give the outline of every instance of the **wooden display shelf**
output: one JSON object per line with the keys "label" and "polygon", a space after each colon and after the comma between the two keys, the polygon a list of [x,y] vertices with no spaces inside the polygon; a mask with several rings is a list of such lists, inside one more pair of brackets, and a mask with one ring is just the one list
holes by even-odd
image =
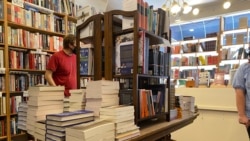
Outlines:
{"label": "wooden display shelf", "polygon": [[154,122],[149,122],[145,123],[141,126],[140,127],[140,135],[132,139],[131,141],[151,141],[159,139],[164,138],[170,137],[170,134],[175,131],[184,127],[192,123],[196,119],[199,114],[197,112],[196,114],[192,114],[188,116],[181,118],[183,119],[178,119],[170,121],[171,122],[166,122],[165,119],[161,119],[157,120]]}

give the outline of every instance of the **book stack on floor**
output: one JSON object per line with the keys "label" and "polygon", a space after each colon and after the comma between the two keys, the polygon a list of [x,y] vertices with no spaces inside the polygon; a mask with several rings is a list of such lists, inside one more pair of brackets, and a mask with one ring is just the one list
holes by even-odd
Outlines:
{"label": "book stack on floor", "polygon": [[86,101],[85,96],[86,90],[84,89],[74,89],[76,90],[71,90],[69,91],[71,95],[69,98],[69,107],[68,111],[72,111],[83,110],[85,109]]}
{"label": "book stack on floor", "polygon": [[35,131],[34,136],[36,140],[45,141],[45,135],[46,131],[45,124],[45,120],[43,121],[39,121],[35,123]]}
{"label": "book stack on floor", "polygon": [[25,131],[27,130],[26,126],[27,122],[27,111],[28,107],[27,102],[21,102],[20,104],[19,102],[18,113],[18,121],[17,125],[18,129],[24,130]]}
{"label": "book stack on floor", "polygon": [[119,106],[113,106],[102,108],[100,110],[100,119],[107,120],[115,123],[115,135],[116,141],[119,141],[128,140],[139,135],[140,135],[139,127],[135,125],[134,120],[134,106],[117,105]]}
{"label": "book stack on floor", "polygon": [[95,120],[97,121],[90,122],[90,123],[73,126],[69,128],[66,128],[66,140],[69,141],[115,141],[115,128],[114,123],[103,120]]}
{"label": "book stack on floor", "polygon": [[78,111],[71,112],[67,112],[56,114],[50,114],[46,116],[46,141],[54,140],[58,140],[62,141],[65,140],[65,129],[72,126],[80,124],[85,123],[92,121],[94,121],[94,115],[93,111],[80,110]]}
{"label": "book stack on floor", "polygon": [[101,107],[104,107],[118,105],[119,103],[119,99],[118,95],[119,91],[119,83],[120,82],[116,81],[100,80],[98,81],[92,81],[88,82],[88,84],[86,88],[86,100],[87,100],[85,109],[88,110],[94,111],[95,115],[95,116],[99,116],[99,111]]}
{"label": "book stack on floor", "polygon": [[35,123],[38,121],[45,120],[47,114],[62,113],[63,111],[64,88],[63,86],[55,86],[57,87],[49,86],[36,86],[32,87],[29,87],[28,91],[29,97],[29,99],[27,103],[28,104],[27,117],[27,127],[27,132],[30,134],[34,136],[35,130]]}

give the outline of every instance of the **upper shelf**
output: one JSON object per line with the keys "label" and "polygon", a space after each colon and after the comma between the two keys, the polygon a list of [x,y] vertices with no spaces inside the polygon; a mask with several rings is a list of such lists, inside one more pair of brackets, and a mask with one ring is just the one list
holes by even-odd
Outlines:
{"label": "upper shelf", "polygon": [[181,45],[191,43],[200,43],[210,41],[217,41],[217,37],[211,37],[209,38],[204,38],[200,39],[188,40],[184,41],[172,42],[172,45]]}
{"label": "upper shelf", "polygon": [[[150,41],[149,42],[150,45],[161,44],[166,44],[167,46],[171,46],[170,42],[162,37],[158,36],[153,33],[147,31],[141,28],[139,28],[139,31],[144,31],[146,36],[147,37],[148,37]],[[113,34],[116,35],[116,36],[128,33],[130,33],[134,32],[134,28],[128,28],[128,29],[117,31]]]}

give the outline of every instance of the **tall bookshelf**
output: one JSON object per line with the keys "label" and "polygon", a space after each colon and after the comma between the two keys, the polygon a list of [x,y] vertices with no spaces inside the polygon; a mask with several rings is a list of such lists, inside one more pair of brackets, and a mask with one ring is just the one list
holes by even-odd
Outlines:
{"label": "tall bookshelf", "polygon": [[[170,87],[170,78],[169,71],[162,75],[156,74],[152,74],[148,73],[149,67],[149,63],[147,59],[150,55],[149,56],[145,55],[150,52],[149,46],[155,45],[162,44],[168,40],[144,29],[139,27],[138,20],[138,11],[128,11],[114,10],[105,13],[104,18],[105,31],[110,31],[105,33],[105,60],[106,64],[105,69],[105,79],[110,80],[116,80],[120,82],[120,104],[129,104],[134,105],[135,111],[135,122],[138,126],[142,122],[161,117],[163,117],[167,120],[169,120],[169,99],[170,91],[165,90]],[[126,64],[126,68],[122,68],[122,57],[120,57],[121,65],[119,74],[116,73],[117,70],[115,65],[117,60],[116,55],[125,56],[121,54],[126,54],[125,57],[129,51],[130,58],[125,58],[130,60],[126,63],[131,63],[132,67]],[[125,42],[126,46],[132,47],[130,51],[121,49],[122,43],[117,46],[116,38],[128,34],[132,34],[131,39],[127,39],[130,41]],[[157,97],[157,92],[161,93],[162,97],[158,97],[163,103],[166,106],[164,110],[162,109],[157,112],[151,112],[156,110],[152,108],[155,103],[153,97]],[[130,28],[122,29],[122,24],[121,19],[117,18],[116,15],[124,17],[129,17],[133,20],[135,24]],[[122,90],[128,91],[132,103],[121,103],[122,94]],[[148,45],[140,45],[139,33],[144,34],[148,41]],[[170,58],[171,50],[167,45],[164,53]],[[131,85],[124,88],[124,80]],[[142,57],[142,60],[146,60],[141,65],[138,57]],[[167,62],[164,65],[170,69],[169,62]],[[117,54],[117,48],[120,48],[120,54]],[[145,112],[149,112],[149,114],[141,115]],[[149,108],[145,107],[146,105],[150,105]],[[169,61],[169,58],[164,58]],[[144,91],[146,89],[149,91]]]}
{"label": "tall bookshelf", "polygon": [[[69,33],[75,33],[75,29],[76,17],[65,14],[63,10],[56,9],[49,4],[43,6],[23,1],[21,3],[14,5],[14,1],[2,0],[3,15],[3,19],[0,19],[0,24],[2,27],[4,42],[0,44],[0,49],[4,51],[4,67],[5,69],[4,74],[0,74],[1,78],[3,76],[5,81],[4,84],[6,90],[0,91],[2,97],[6,97],[6,104],[2,108],[6,108],[6,114],[0,115],[0,119],[5,121],[4,127],[1,125],[7,132],[2,136],[0,136],[0,140],[12,141],[10,140],[27,141],[27,132],[18,130],[17,127],[17,122],[13,123],[12,120],[17,118],[18,114],[16,108],[18,103],[14,102],[17,97],[22,97],[29,87],[38,84],[45,84],[44,74],[46,67],[46,63],[52,54],[62,48],[62,40],[65,35]],[[69,12],[71,15],[75,15],[75,11]],[[32,20],[36,15],[37,21]],[[15,132],[12,130],[16,128]],[[16,125],[14,128],[13,124]]]}
{"label": "tall bookshelf", "polygon": [[[78,88],[80,88],[84,87],[82,83],[86,83],[82,81],[88,81],[88,79],[95,80],[101,80],[104,74],[103,70],[104,72],[103,66],[104,68],[103,59],[103,38],[104,34],[103,27],[104,15],[102,14],[97,14],[92,16],[91,16],[85,20],[82,24],[78,25],[76,30],[76,34],[77,40],[76,38],[77,46],[81,47],[79,48],[78,49],[77,58],[78,66],[77,73],[78,83],[77,81]],[[84,63],[83,67],[87,67],[88,69],[87,71],[91,73],[83,74],[81,74],[80,64],[82,63],[81,56],[81,49],[85,47],[80,46],[82,45],[80,44],[87,44],[92,47],[88,49],[88,55],[84,56],[87,58],[88,62]],[[82,32],[86,32],[87,31],[91,31],[92,36],[88,34],[87,36],[81,36]],[[92,24],[91,26],[89,25]],[[94,28],[92,29],[89,28]],[[89,54],[91,53],[92,55]],[[91,61],[91,66],[90,64]],[[91,69],[90,71],[88,70]]]}

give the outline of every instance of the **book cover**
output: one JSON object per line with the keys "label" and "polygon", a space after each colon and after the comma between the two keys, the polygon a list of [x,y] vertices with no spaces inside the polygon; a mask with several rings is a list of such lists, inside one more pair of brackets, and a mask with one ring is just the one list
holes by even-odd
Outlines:
{"label": "book cover", "polygon": [[89,75],[93,74],[93,67],[94,69],[93,64],[94,66],[93,59],[93,53],[91,48],[81,48],[80,51],[80,74],[83,75]]}
{"label": "book cover", "polygon": [[123,74],[132,74],[133,72],[133,41],[128,41],[130,42],[125,42],[120,44],[120,65],[121,63],[120,69],[120,73]]}
{"label": "book cover", "polygon": [[[105,133],[109,133],[109,131],[115,130],[115,128],[114,123],[103,120],[95,120],[97,121],[86,123],[88,124],[82,124],[78,125],[68,128],[66,128],[66,134],[68,134],[72,136],[84,139],[90,138],[98,134],[102,134],[105,135]],[[114,135],[114,132],[113,133]]]}
{"label": "book cover", "polygon": [[64,121],[66,121],[76,119],[88,117],[90,117],[94,116],[94,112],[93,111],[83,110],[80,110],[76,111],[68,112],[56,114],[51,114],[46,116],[46,120]]}

